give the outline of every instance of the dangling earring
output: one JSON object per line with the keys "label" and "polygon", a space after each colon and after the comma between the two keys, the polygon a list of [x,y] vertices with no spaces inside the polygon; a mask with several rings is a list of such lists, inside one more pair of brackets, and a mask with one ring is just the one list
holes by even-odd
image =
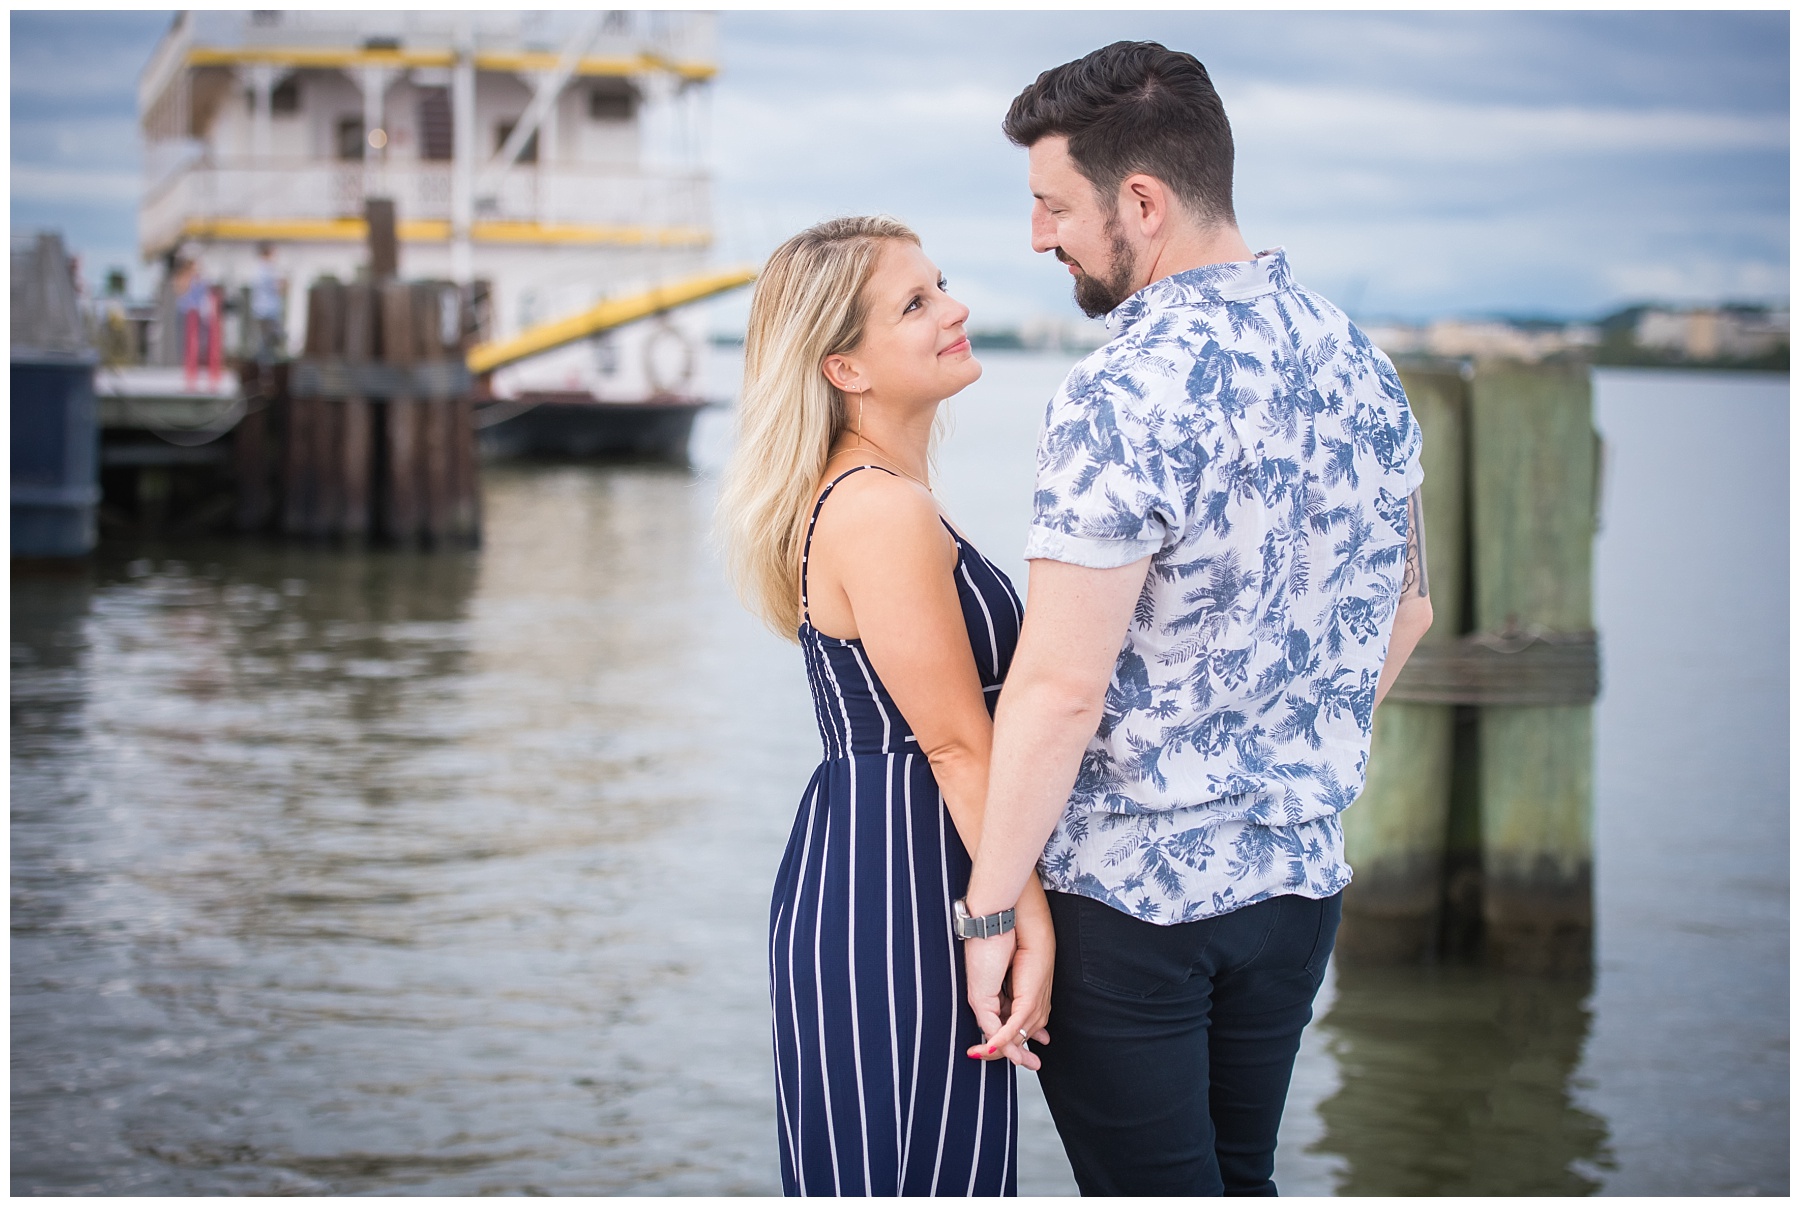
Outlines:
{"label": "dangling earring", "polygon": [[858,396],[859,402],[858,417],[855,432],[859,442],[861,441],[861,430],[863,423],[863,417],[866,398],[866,390],[859,392]]}

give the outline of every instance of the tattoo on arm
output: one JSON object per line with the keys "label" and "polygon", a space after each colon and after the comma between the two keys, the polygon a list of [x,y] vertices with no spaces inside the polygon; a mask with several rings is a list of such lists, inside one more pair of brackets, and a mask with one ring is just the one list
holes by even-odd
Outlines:
{"label": "tattoo on arm", "polygon": [[1401,597],[1412,595],[1423,597],[1429,596],[1428,571],[1425,544],[1425,527],[1421,491],[1416,489],[1408,498],[1408,532]]}

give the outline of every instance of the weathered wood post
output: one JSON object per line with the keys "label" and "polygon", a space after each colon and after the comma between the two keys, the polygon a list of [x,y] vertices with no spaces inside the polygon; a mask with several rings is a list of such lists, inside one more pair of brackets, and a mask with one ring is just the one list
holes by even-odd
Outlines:
{"label": "weathered wood post", "polygon": [[[1338,950],[1351,960],[1369,963],[1415,962],[1432,955],[1437,944],[1452,782],[1456,706],[1425,693],[1409,693],[1404,683],[1396,685],[1377,713],[1365,790],[1344,816],[1346,855],[1355,877],[1345,896]],[[1465,468],[1467,385],[1457,366],[1405,369],[1401,375],[1413,413],[1423,432],[1424,501],[1429,588],[1434,624],[1421,643],[1423,651],[1456,643],[1466,583]]]}
{"label": "weathered wood post", "polygon": [[386,459],[382,513],[384,536],[405,544],[417,539],[421,520],[421,474],[419,464],[420,444],[417,408],[412,396],[411,373],[414,361],[414,331],[411,286],[401,282],[389,282],[381,287],[383,359],[395,384],[385,406]]}
{"label": "weathered wood post", "polygon": [[269,526],[273,515],[273,418],[285,414],[287,393],[288,367],[286,363],[262,364],[246,361],[246,373],[253,372],[255,385],[251,397],[259,404],[248,410],[232,433],[233,470],[237,493],[236,528],[243,532],[259,531]]}
{"label": "weathered wood post", "polygon": [[[453,446],[455,496],[454,529],[458,537],[469,543],[480,543],[480,488],[473,400],[467,375],[459,372],[460,386],[454,391],[450,406],[453,413]],[[443,283],[439,288],[440,322],[438,336],[446,356],[461,369],[473,330],[470,321],[471,291]],[[447,317],[444,313],[446,307],[452,311]]]}
{"label": "weathered wood post", "polygon": [[1512,703],[1484,704],[1479,723],[1479,780],[1486,939],[1491,958],[1504,967],[1543,972],[1575,971],[1592,966],[1592,701],[1598,682],[1592,607],[1592,547],[1596,513],[1597,439],[1593,428],[1590,374],[1585,365],[1491,367],[1475,375],[1470,398],[1470,485],[1473,615],[1479,639],[1513,684]]}
{"label": "weathered wood post", "polygon": [[[341,463],[342,428],[342,400],[334,398],[313,399],[312,447],[309,456],[312,467],[314,499],[305,530],[310,537],[326,537],[338,531],[341,523],[343,503],[342,495],[343,467]],[[343,333],[340,328],[333,351],[340,359],[343,351]],[[342,291],[339,291],[339,304],[342,305]]]}
{"label": "weathered wood post", "polygon": [[372,287],[359,283],[345,289],[345,336],[343,348],[350,391],[342,401],[341,482],[342,517],[340,531],[349,538],[360,539],[370,531],[373,436],[371,404],[361,391],[361,380],[373,358],[378,317]]}
{"label": "weathered wood post", "polygon": [[[326,405],[313,381],[303,380],[295,383],[288,405],[284,435],[283,470],[282,529],[288,535],[314,534],[321,508],[319,431]],[[308,317],[305,344],[305,357],[316,363],[329,363],[341,353],[343,333],[342,289],[335,280],[326,277],[308,289]]]}
{"label": "weathered wood post", "polygon": [[425,398],[419,402],[422,467],[423,528],[434,543],[443,543],[452,533],[454,477],[452,415],[448,391],[441,371],[442,356],[438,291],[432,284],[421,282],[412,287],[413,340],[417,353],[416,362],[425,381]]}

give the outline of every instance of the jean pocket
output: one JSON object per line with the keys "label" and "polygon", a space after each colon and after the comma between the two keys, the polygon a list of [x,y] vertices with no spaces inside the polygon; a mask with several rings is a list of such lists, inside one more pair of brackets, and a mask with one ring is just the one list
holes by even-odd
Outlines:
{"label": "jean pocket", "polygon": [[1078,926],[1082,982],[1087,986],[1108,993],[1135,998],[1148,998],[1187,978],[1189,967],[1171,956],[1168,929],[1136,919],[1102,903],[1085,898],[1079,903]]}
{"label": "jean pocket", "polygon": [[1306,963],[1307,972],[1321,977],[1324,966],[1329,959],[1335,947],[1335,938],[1341,921],[1342,891],[1331,897],[1318,901],[1318,923],[1312,951]]}

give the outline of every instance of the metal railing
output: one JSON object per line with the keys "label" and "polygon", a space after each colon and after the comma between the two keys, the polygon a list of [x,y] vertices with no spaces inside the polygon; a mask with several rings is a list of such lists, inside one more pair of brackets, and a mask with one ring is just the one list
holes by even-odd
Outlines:
{"label": "metal railing", "polygon": [[[140,209],[140,243],[147,249],[160,251],[197,232],[227,233],[219,223],[282,224],[327,223],[361,218],[366,194],[393,197],[404,235],[407,222],[449,222],[451,215],[451,166],[443,163],[400,163],[367,170],[362,163],[266,160],[223,164],[197,163],[169,174],[146,194]],[[709,225],[710,189],[705,174],[590,165],[519,165],[505,178],[493,204],[476,214],[476,222],[519,223],[561,228],[704,229]]]}

